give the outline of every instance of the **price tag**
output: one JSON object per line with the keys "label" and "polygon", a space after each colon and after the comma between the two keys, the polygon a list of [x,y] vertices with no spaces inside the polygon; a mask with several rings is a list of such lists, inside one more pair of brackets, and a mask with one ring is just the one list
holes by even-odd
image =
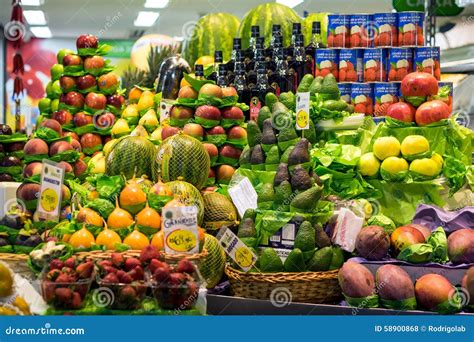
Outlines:
{"label": "price tag", "polygon": [[162,123],[170,117],[170,112],[172,107],[172,103],[165,100],[162,100],[160,103],[160,123]]}
{"label": "price tag", "polygon": [[309,118],[310,106],[309,104],[310,100],[310,95],[309,91],[304,93],[297,93],[296,110],[296,130],[304,130],[309,128],[309,124],[310,116]]}
{"label": "price tag", "polygon": [[181,207],[162,208],[162,215],[163,219],[162,224],[164,231],[164,238],[165,252],[168,254],[193,254],[199,252],[199,236],[197,218],[198,211],[196,206],[187,206]]}
{"label": "price tag", "polygon": [[247,177],[243,177],[241,181],[229,188],[228,189],[228,193],[237,209],[239,213],[240,217],[242,217],[247,209],[256,209],[258,196],[253,186],[250,181]]}
{"label": "price tag", "polygon": [[58,221],[60,216],[62,193],[62,189],[64,178],[64,168],[52,161],[48,160],[43,160],[43,164],[40,182],[40,189],[37,208],[38,216],[42,219],[50,221]]}
{"label": "price tag", "polygon": [[227,254],[235,261],[240,268],[246,272],[250,270],[256,262],[257,258],[250,248],[247,247],[229,228],[224,226],[219,232],[216,237],[217,238]]}

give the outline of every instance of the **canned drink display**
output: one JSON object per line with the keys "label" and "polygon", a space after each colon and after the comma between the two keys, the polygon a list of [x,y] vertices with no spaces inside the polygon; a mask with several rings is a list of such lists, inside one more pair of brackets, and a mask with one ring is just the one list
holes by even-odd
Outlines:
{"label": "canned drink display", "polygon": [[316,76],[320,76],[324,77],[330,73],[332,73],[338,80],[338,59],[339,51],[334,49],[317,49],[316,54]]}
{"label": "canned drink display", "polygon": [[438,80],[440,80],[441,73],[440,70],[440,47],[415,47],[414,50],[414,59],[416,67],[416,71],[428,73],[432,75]]}
{"label": "canned drink display", "polygon": [[363,65],[364,71],[364,82],[383,82],[387,81],[387,57],[388,53],[387,49],[379,48],[364,49]]}
{"label": "canned drink display", "polygon": [[373,16],[373,23],[375,27],[376,33],[374,40],[374,47],[388,47],[397,46],[398,36],[397,17],[397,13],[374,13]]}
{"label": "canned drink display", "polygon": [[387,108],[392,104],[398,102],[399,94],[399,90],[400,84],[398,83],[377,82],[373,84],[373,89],[375,102],[374,109],[374,116],[385,116],[387,113]]}
{"label": "canned drink display", "polygon": [[398,15],[398,46],[424,46],[424,12],[399,12]]}
{"label": "canned drink display", "polygon": [[341,49],[339,52],[339,82],[363,82],[363,49]]}
{"label": "canned drink display", "polygon": [[413,71],[413,52],[412,48],[406,48],[402,47],[400,48],[393,48],[389,49],[388,74],[388,81],[392,82],[396,81],[400,81],[409,73]]}
{"label": "canned drink display", "polygon": [[374,95],[373,90],[373,84],[369,83],[351,83],[351,103],[354,107],[354,113],[361,113],[372,116],[373,114]]}
{"label": "canned drink display", "polygon": [[341,100],[342,100],[349,104],[351,103],[351,83],[344,82],[342,83],[338,83],[338,87],[340,92],[340,96]]}
{"label": "canned drink display", "polygon": [[366,14],[355,14],[350,16],[349,21],[350,43],[350,47],[356,48],[365,47],[363,48],[373,47],[373,42],[376,31],[372,20],[372,15]]}
{"label": "canned drink display", "polygon": [[327,46],[330,47],[337,47],[341,48],[346,47],[350,47],[349,34],[349,22],[350,16],[348,15],[336,14],[328,15]]}

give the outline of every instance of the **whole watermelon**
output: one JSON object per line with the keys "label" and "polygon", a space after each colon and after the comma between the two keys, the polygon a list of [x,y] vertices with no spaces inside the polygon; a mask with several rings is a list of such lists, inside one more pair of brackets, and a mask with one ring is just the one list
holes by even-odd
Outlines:
{"label": "whole watermelon", "polygon": [[106,157],[106,174],[110,176],[115,175],[123,175],[128,179],[145,175],[149,178],[153,176],[152,169],[153,162],[156,158],[156,152],[155,145],[146,138],[139,136],[126,136],[119,139],[114,145]]}
{"label": "whole watermelon", "polygon": [[324,12],[319,13],[312,13],[307,16],[303,21],[302,25],[302,29],[304,36],[304,41],[306,46],[310,43],[312,35],[312,23],[315,21],[319,21],[321,24],[321,36],[323,44],[327,46],[327,40],[328,18],[328,13]]}
{"label": "whole watermelon", "polygon": [[206,282],[206,287],[211,288],[215,287],[219,282],[223,275],[226,261],[226,254],[224,250],[221,246],[219,242],[214,236],[205,233],[205,238],[204,247],[207,251],[207,255],[199,262],[199,271],[203,278]]}
{"label": "whole watermelon", "polygon": [[239,19],[234,15],[227,13],[211,13],[199,19],[199,20],[192,29],[186,35],[182,52],[184,58],[193,66],[195,62],[200,56],[209,55],[214,56],[215,50],[222,50],[224,60],[229,60],[232,50],[233,38],[237,36],[237,31],[239,27]]}
{"label": "whole watermelon", "polygon": [[165,183],[170,181],[179,180],[185,181],[190,183],[200,190],[207,180],[210,167],[210,160],[209,155],[201,142],[194,138],[185,134],[179,133],[164,140],[159,148],[154,169],[154,179],[160,179]]}
{"label": "whole watermelon", "polygon": [[198,189],[191,184],[187,182],[181,181],[173,181],[165,184],[169,186],[169,187],[177,200],[187,206],[196,206],[198,210],[198,224],[202,225],[201,224],[204,216],[204,202],[201,194]]}
{"label": "whole watermelon", "polygon": [[295,21],[301,23],[301,19],[294,10],[284,5],[276,3],[267,3],[259,5],[247,12],[242,21],[239,28],[239,35],[242,39],[242,48],[246,50],[249,46],[249,42],[251,35],[251,27],[257,25],[260,27],[260,35],[265,37],[265,45],[268,46],[270,42],[272,31],[272,25],[277,24],[281,25],[284,46],[288,46],[291,42],[292,26]]}

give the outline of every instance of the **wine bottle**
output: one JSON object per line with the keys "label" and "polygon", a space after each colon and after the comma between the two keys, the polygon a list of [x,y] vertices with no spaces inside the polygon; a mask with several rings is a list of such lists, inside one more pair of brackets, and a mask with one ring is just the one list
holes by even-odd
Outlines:
{"label": "wine bottle", "polygon": [[321,29],[321,23],[318,21],[312,21],[312,34],[310,43],[305,47],[306,55],[305,59],[306,63],[306,68],[305,73],[310,73],[315,76],[315,56],[317,49],[326,47],[322,44]]}
{"label": "wine bottle", "polygon": [[203,80],[205,79],[204,74],[204,68],[202,64],[196,64],[195,67],[195,78],[198,80]]}
{"label": "wine bottle", "polygon": [[290,63],[289,72],[289,76],[292,81],[292,91],[295,92],[301,80],[305,73],[305,58],[306,54],[305,52],[303,34],[296,35],[295,44],[293,50],[293,55]]}
{"label": "wine bottle", "polygon": [[246,70],[248,71],[253,69],[253,64],[250,68],[248,65],[253,59],[254,61],[254,53],[256,49],[257,42],[257,38],[261,37],[260,36],[260,32],[259,27],[260,26],[256,25],[251,27],[251,36],[249,42],[249,46],[245,52],[245,60]]}
{"label": "wine bottle", "polygon": [[223,63],[223,58],[222,51],[218,50],[216,50],[214,54],[214,64],[212,73],[208,76],[208,79],[216,82],[217,81],[217,77],[219,66],[219,65]]}
{"label": "wine bottle", "polygon": [[227,72],[226,65],[222,63],[218,66],[217,78],[216,83],[219,87],[223,88],[228,86]]}
{"label": "wine bottle", "polygon": [[273,53],[272,51],[273,59],[274,69],[271,70],[268,77],[270,86],[274,89],[274,93],[279,96],[281,92],[286,92],[293,89],[292,84],[293,84],[292,80],[289,75],[289,71],[288,62],[284,55],[283,40],[281,36],[276,38],[273,45]]}
{"label": "wine bottle", "polygon": [[266,94],[270,92],[274,92],[274,89],[270,86],[268,82],[267,71],[264,64],[259,64],[257,71],[257,81],[255,85],[251,90],[250,109],[250,120],[257,120],[258,114],[261,108],[265,102],[265,98]]}
{"label": "wine bottle", "polygon": [[291,41],[289,46],[288,46],[286,50],[286,54],[290,62],[294,54],[294,49],[297,37],[297,36],[301,35],[301,23],[293,23],[292,30]]}
{"label": "wine bottle", "polygon": [[[250,105],[251,94],[250,89],[247,83],[245,67],[243,63],[243,55],[242,58],[242,62],[237,62],[235,65],[235,76],[233,84],[236,90],[239,98],[237,102],[244,103]],[[244,111],[246,121],[250,120],[249,111]]]}

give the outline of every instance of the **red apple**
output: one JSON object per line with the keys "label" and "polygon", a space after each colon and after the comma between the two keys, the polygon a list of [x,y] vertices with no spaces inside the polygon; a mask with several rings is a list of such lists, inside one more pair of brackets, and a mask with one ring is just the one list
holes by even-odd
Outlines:
{"label": "red apple", "polygon": [[59,153],[66,152],[64,151],[69,151],[74,149],[72,145],[69,143],[65,141],[57,141],[53,143],[52,143],[50,147],[49,154],[51,156],[53,156]]}
{"label": "red apple", "polygon": [[43,127],[49,128],[55,131],[60,135],[62,135],[62,129],[61,125],[57,120],[51,119],[46,119],[41,122],[40,126]]}
{"label": "red apple", "polygon": [[74,132],[70,131],[63,131],[62,136],[65,137],[70,136],[72,139],[79,140],[79,139],[78,135]]}
{"label": "red apple", "polygon": [[106,129],[112,127],[115,121],[115,115],[110,112],[105,112],[97,116],[96,114],[94,117],[94,126],[100,130]]}
{"label": "red apple", "polygon": [[125,102],[125,98],[121,95],[116,94],[112,95],[107,96],[107,104],[112,106],[118,109],[121,109]]}
{"label": "red apple", "polygon": [[96,86],[96,81],[95,77],[89,74],[86,75],[78,77],[76,82],[77,86],[77,89],[81,90],[85,90]]}
{"label": "red apple", "polygon": [[215,126],[215,127],[208,129],[206,132],[207,135],[226,135],[226,133],[225,129],[221,126]]}
{"label": "red apple", "polygon": [[102,141],[100,135],[92,133],[86,133],[81,137],[80,142],[83,149],[88,148],[93,148],[98,145],[102,145]]}
{"label": "red apple", "polygon": [[102,75],[98,78],[98,83],[97,81],[100,90],[105,91],[114,92],[117,88],[119,83],[119,79],[115,73],[109,73]]}
{"label": "red apple", "polygon": [[68,66],[75,66],[82,65],[83,63],[82,59],[80,56],[70,54],[72,55],[68,55],[64,56],[63,60],[63,64],[65,67]]}
{"label": "red apple", "polygon": [[97,110],[105,110],[107,100],[104,94],[96,93],[92,92],[88,94],[87,95],[85,99],[85,103],[89,108]]}
{"label": "red apple", "polygon": [[203,147],[205,148],[208,153],[210,157],[210,158],[214,158],[218,156],[218,150],[217,146],[211,143],[203,143]]}
{"label": "red apple", "polygon": [[64,93],[72,90],[76,87],[76,78],[71,76],[61,76],[59,80],[60,82],[60,86]]}
{"label": "red apple", "polygon": [[55,112],[54,112],[51,118],[57,121],[62,125],[70,124],[73,119],[73,116],[69,111],[65,110],[59,110]]}
{"label": "red apple", "polygon": [[73,168],[72,165],[65,161],[60,161],[58,164],[58,166],[64,168],[66,174],[67,173],[73,172]]}
{"label": "red apple", "polygon": [[189,107],[179,106],[173,106],[171,109],[170,114],[170,118],[176,119],[179,120],[185,120],[190,119],[192,118],[194,113],[193,109]]}
{"label": "red apple", "polygon": [[93,118],[92,116],[87,114],[84,112],[79,112],[74,115],[73,122],[76,127],[79,127],[94,123],[93,122]]}
{"label": "red apple", "polygon": [[67,93],[65,99],[64,103],[65,103],[69,106],[76,107],[74,108],[82,109],[84,105],[85,100],[83,95],[77,92],[73,91]]}
{"label": "red apple", "polygon": [[78,160],[74,165],[74,169],[73,170],[76,177],[80,177],[86,172],[88,167],[86,163],[82,160]]}
{"label": "red apple", "polygon": [[87,57],[84,61],[84,67],[85,71],[96,71],[102,69],[105,65],[105,61],[103,57],[101,56],[93,56],[91,57]]}
{"label": "red apple", "polygon": [[71,144],[76,151],[81,152],[82,148],[80,143],[78,139],[77,140],[75,139],[71,139]]}
{"label": "red apple", "polygon": [[202,140],[204,136],[205,133],[203,128],[201,125],[194,123],[187,123],[183,128],[183,133],[184,133],[195,138],[199,140]]}
{"label": "red apple", "polygon": [[162,140],[164,140],[169,137],[174,135],[180,132],[180,129],[176,127],[168,126],[166,126],[162,128],[161,135]]}
{"label": "red apple", "polygon": [[35,138],[30,140],[25,144],[24,149],[24,154],[27,155],[37,155],[41,154],[43,155],[48,154],[49,149],[47,144],[46,143],[46,142],[41,139],[37,138]]}
{"label": "red apple", "polygon": [[77,49],[88,48],[92,48],[96,49],[98,46],[98,39],[96,36],[89,34],[83,34],[78,37],[76,41],[76,45]]}
{"label": "red apple", "polygon": [[387,116],[388,116],[394,119],[406,122],[412,122],[414,121],[416,109],[410,104],[405,102],[398,102],[390,105],[387,109]]}

